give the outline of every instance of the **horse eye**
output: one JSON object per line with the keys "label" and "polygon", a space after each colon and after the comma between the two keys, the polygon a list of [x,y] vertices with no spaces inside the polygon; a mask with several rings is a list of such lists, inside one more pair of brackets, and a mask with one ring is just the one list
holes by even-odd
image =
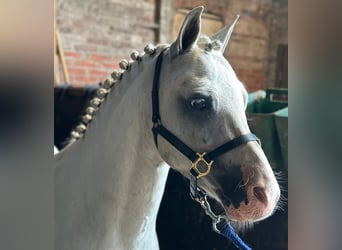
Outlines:
{"label": "horse eye", "polygon": [[208,106],[207,100],[203,98],[194,98],[196,99],[192,99],[190,102],[191,107],[192,107],[198,110],[203,110],[207,108]]}

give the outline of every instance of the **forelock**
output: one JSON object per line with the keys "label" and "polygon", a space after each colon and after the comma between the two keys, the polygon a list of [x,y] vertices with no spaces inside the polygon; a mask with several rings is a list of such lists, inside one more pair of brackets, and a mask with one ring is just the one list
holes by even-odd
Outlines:
{"label": "forelock", "polygon": [[207,36],[202,36],[198,39],[197,46],[200,48],[206,51],[210,51],[214,50],[219,51],[221,49],[222,45],[222,43],[220,41],[216,40],[212,40]]}

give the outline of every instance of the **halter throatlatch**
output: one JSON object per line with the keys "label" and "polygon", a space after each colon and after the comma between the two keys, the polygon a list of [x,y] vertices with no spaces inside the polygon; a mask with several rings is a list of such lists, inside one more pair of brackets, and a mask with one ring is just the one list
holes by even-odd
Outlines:
{"label": "halter throatlatch", "polygon": [[247,143],[251,141],[255,141],[259,142],[259,139],[252,133],[246,134],[229,141],[209,152],[195,152],[178,138],[175,135],[162,125],[162,123],[159,111],[159,79],[164,51],[169,48],[165,48],[159,53],[156,63],[153,81],[152,96],[152,119],[153,125],[152,130],[156,147],[158,147],[158,134],[166,140],[191,161],[190,176],[190,195],[192,199],[200,203],[205,212],[213,221],[213,227],[214,231],[230,239],[238,248],[247,250],[250,249],[238,236],[230,225],[227,216],[215,215],[212,211],[210,205],[207,200],[207,196],[205,191],[197,185],[197,180],[200,178],[209,174],[215,159],[225,153],[239,146]]}

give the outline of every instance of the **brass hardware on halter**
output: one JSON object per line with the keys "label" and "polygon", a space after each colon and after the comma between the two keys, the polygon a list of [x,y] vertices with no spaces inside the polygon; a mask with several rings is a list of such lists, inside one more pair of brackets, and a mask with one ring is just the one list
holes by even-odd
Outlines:
{"label": "brass hardware on halter", "polygon": [[195,177],[198,179],[210,173],[211,167],[213,163],[213,159],[209,162],[207,162],[204,158],[204,156],[208,153],[204,152],[202,154],[198,153],[195,154],[198,156],[198,157],[196,161],[191,164],[191,166],[190,170],[193,169],[198,175]]}

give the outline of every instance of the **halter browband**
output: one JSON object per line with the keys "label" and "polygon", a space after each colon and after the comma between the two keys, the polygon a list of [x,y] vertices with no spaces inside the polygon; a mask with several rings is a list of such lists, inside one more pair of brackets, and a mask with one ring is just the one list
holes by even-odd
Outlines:
{"label": "halter browband", "polygon": [[192,184],[190,188],[192,197],[197,191],[197,179],[206,175],[210,172],[211,167],[214,161],[214,159],[227,152],[243,144],[245,144],[251,141],[260,141],[253,133],[242,135],[234,139],[227,142],[213,150],[207,153],[208,152],[199,153],[194,151],[188,146],[175,136],[175,135],[162,125],[161,119],[159,111],[159,79],[164,51],[168,48],[164,48],[158,56],[155,67],[155,71],[153,80],[152,97],[152,118],[153,126],[152,130],[156,147],[158,147],[158,142],[157,140],[158,134],[165,139],[184,155],[192,162],[190,171],[191,175],[190,179]]}

